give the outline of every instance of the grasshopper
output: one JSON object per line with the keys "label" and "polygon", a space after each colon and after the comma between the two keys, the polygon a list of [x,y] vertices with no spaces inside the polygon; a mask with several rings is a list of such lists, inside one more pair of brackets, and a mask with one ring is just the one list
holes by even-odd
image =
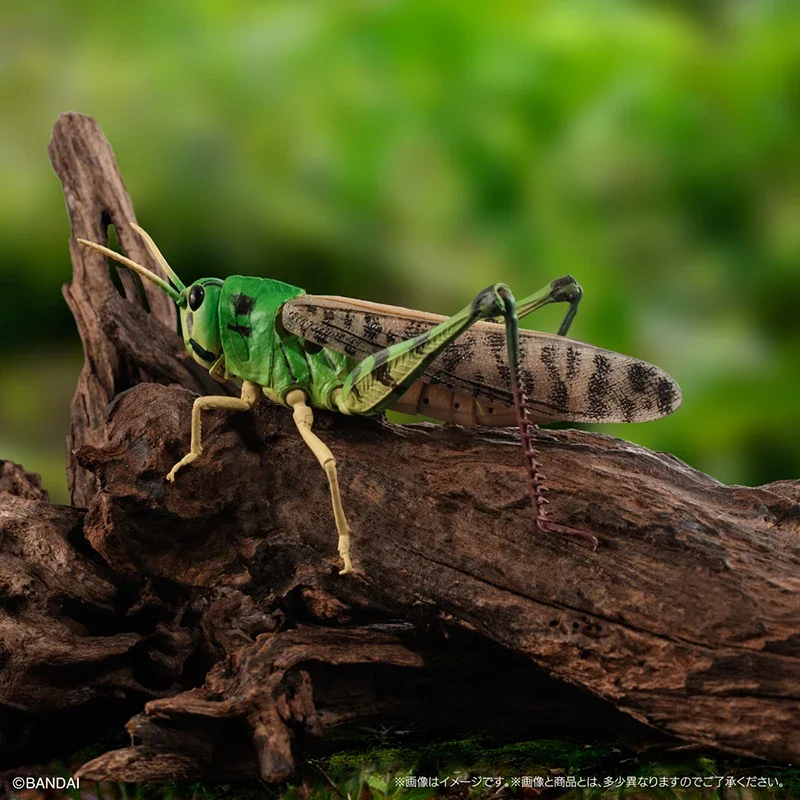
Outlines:
{"label": "grasshopper", "polygon": [[[551,520],[544,478],[533,439],[536,424],[554,422],[644,422],[672,413],[681,402],[677,383],[657,366],[566,337],[582,296],[582,287],[569,275],[553,280],[542,289],[517,303],[507,285],[498,282],[479,292],[471,303],[451,317],[343,297],[306,295],[303,289],[276,280],[253,277],[202,278],[185,287],[145,230],[131,222],[169,281],[101,244],[81,239],[77,241],[111,258],[156,284],[177,303],[185,349],[220,382],[234,377],[242,380],[241,397],[203,396],[195,400],[192,413],[190,451],[166,475],[168,482],[201,455],[201,411],[214,408],[250,410],[262,395],[292,409],[295,426],[327,475],[344,574],[351,572],[350,531],[342,505],[334,456],[312,430],[314,407],[351,415],[375,415],[389,409],[464,425],[519,426],[536,527],[540,532],[577,535],[597,546],[596,536]],[[519,329],[519,319],[550,303],[569,304],[557,335]]]}

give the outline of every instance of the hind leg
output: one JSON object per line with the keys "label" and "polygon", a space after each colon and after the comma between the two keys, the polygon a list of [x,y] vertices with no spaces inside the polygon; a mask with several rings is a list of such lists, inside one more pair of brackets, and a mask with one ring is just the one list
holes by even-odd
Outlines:
{"label": "hind leg", "polygon": [[[381,350],[360,362],[348,376],[336,401],[340,410],[347,414],[374,414],[392,406],[422,374],[441,352],[476,322],[501,316],[505,322],[505,336],[511,387],[526,467],[530,478],[530,492],[537,528],[544,533],[559,533],[581,537],[591,542],[593,549],[597,548],[597,539],[593,534],[552,522],[547,507],[545,479],[540,470],[539,455],[533,443],[535,427],[531,421],[527,398],[519,379],[521,369],[517,304],[507,285],[497,283],[480,292],[469,306],[425,333]],[[527,314],[551,302],[570,302],[570,307],[559,330],[560,335],[565,333],[575,315],[582,292],[575,280],[568,276],[551,282],[548,286],[523,301],[522,310]]]}
{"label": "hind leg", "polygon": [[582,298],[583,292],[581,287],[570,274],[553,280],[541,290],[517,302],[517,316],[521,319],[536,310],[548,304],[564,302],[569,303],[569,307],[558,330],[558,335],[566,335],[577,313],[579,304]]}

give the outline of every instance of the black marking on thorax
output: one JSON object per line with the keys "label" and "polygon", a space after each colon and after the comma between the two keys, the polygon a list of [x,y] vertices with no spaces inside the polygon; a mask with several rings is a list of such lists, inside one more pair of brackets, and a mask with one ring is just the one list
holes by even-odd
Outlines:
{"label": "black marking on thorax", "polygon": [[[240,293],[230,296],[231,304],[235,319],[242,317],[248,319],[255,306],[255,297]],[[226,324],[228,329],[239,334],[242,338],[246,338],[252,335],[252,326],[236,322],[236,324],[230,323]]]}
{"label": "black marking on thorax", "polygon": [[251,296],[243,294],[236,294],[231,296],[231,302],[234,314],[237,316],[242,316],[249,317],[255,306],[255,298]]}
{"label": "black marking on thorax", "polygon": [[237,333],[244,338],[251,336],[252,332],[252,327],[245,325],[228,323],[227,328],[232,331]]}

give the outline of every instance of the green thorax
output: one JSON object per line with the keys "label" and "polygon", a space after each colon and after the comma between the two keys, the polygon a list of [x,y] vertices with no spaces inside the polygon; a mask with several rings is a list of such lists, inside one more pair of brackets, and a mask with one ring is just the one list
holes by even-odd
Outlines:
{"label": "green thorax", "polygon": [[286,301],[306,293],[301,289],[276,280],[232,275],[224,281],[219,302],[219,320],[221,340],[227,374],[259,384],[269,399],[283,404],[286,393],[295,388],[303,389],[309,397],[311,406],[336,409],[331,397],[333,390],[341,386],[345,376],[352,367],[351,358],[319,347],[283,330],[279,317],[280,309]]}

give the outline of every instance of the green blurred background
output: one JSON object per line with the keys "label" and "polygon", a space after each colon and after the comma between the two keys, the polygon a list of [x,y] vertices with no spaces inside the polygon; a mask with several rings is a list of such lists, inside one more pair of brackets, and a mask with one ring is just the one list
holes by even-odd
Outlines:
{"label": "green blurred background", "polygon": [[[674,453],[723,481],[753,484],[800,475],[800,432],[796,416],[800,374],[800,2],[723,3],[390,1],[334,2],[214,0],[140,2],[35,0],[4,4],[0,16],[0,407],[0,454],[41,472],[54,498],[66,500],[63,460],[69,401],[81,362],[79,341],[59,288],[70,276],[67,220],[60,186],[47,161],[46,146],[57,113],[74,109],[96,116],[115,149],[139,217],[183,278],[238,273],[269,276],[304,286],[309,292],[342,294],[445,313],[455,312],[491,281],[506,281],[521,297],[562,273],[573,273],[586,293],[573,336],[660,364],[683,386],[684,406],[672,417],[643,426],[605,426],[607,432]],[[526,324],[554,331],[559,312],[547,308]]]}

